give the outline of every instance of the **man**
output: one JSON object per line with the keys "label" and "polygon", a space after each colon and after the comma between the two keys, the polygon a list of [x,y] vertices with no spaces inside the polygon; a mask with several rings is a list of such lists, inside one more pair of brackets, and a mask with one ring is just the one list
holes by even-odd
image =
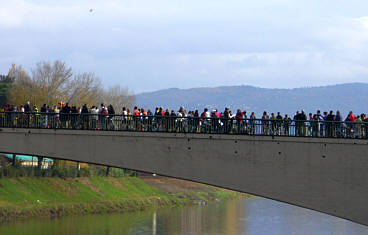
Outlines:
{"label": "man", "polygon": [[237,126],[237,133],[240,133],[242,130],[244,120],[243,119],[243,112],[239,109],[237,109],[237,114],[236,112],[235,118]]}
{"label": "man", "polygon": [[317,135],[318,137],[323,136],[324,127],[323,122],[324,124],[324,120],[320,110],[317,110],[316,118],[317,122]]}
{"label": "man", "polygon": [[271,118],[270,116],[271,122],[271,134],[274,135],[276,134],[277,124],[277,119],[274,113],[271,113]]}
{"label": "man", "polygon": [[305,112],[304,109],[303,109],[300,115],[299,122],[300,120],[300,129],[301,127],[300,132],[301,136],[305,136],[306,134],[306,122],[304,121],[307,121],[307,117]]}
{"label": "man", "polygon": [[346,123],[348,136],[351,137],[353,135],[354,129],[354,123],[356,120],[356,116],[352,113],[354,112],[350,111],[346,119],[345,120]]}
{"label": "man", "polygon": [[230,117],[230,113],[229,108],[226,107],[223,113],[223,120],[225,131],[225,133],[229,133],[231,131],[232,123],[230,119],[229,121]]}
{"label": "man", "polygon": [[264,135],[268,135],[269,133],[269,117],[266,111],[264,111],[262,117],[262,134]]}
{"label": "man", "polygon": [[31,112],[30,101],[26,101],[28,102],[24,105],[24,112],[26,113],[30,113]]}
{"label": "man", "polygon": [[33,107],[33,110],[32,111],[34,116],[33,117],[34,119],[33,124],[34,126],[32,127],[39,127],[40,125],[39,110],[35,104]]}
{"label": "man", "polygon": [[350,111],[347,117],[347,121],[352,122],[354,122],[356,120],[356,116],[354,115],[352,111]]}
{"label": "man", "polygon": [[89,125],[89,111],[86,103],[82,106],[81,113],[82,129],[88,129]]}
{"label": "man", "polygon": [[297,111],[293,118],[293,120],[295,124],[295,136],[300,136],[300,113],[301,112]]}
{"label": "man", "polygon": [[256,116],[254,112],[252,112],[249,118],[250,134],[258,134],[256,130],[258,129],[256,127],[257,123]]}
{"label": "man", "polygon": [[292,121],[288,115],[289,114],[285,114],[285,116],[283,120],[284,126],[284,136],[288,136],[290,131],[290,125],[292,122]]}
{"label": "man", "polygon": [[108,111],[104,104],[102,103],[101,102],[100,107],[98,111],[99,115],[100,128],[103,130],[107,129],[106,128],[106,123],[108,122],[106,122]]}
{"label": "man", "polygon": [[367,134],[368,128],[368,119],[366,115],[367,114],[362,114],[362,116],[361,114],[363,123],[362,132],[362,138],[367,138],[368,132]]}
{"label": "man", "polygon": [[48,124],[48,116],[47,114],[49,110],[48,109],[46,104],[42,104],[44,105],[42,106],[40,111],[41,111],[42,118],[42,122],[43,128],[47,128]]}
{"label": "man", "polygon": [[283,118],[280,112],[277,112],[276,120],[277,118],[276,127],[276,134],[279,135],[281,134],[281,130],[282,122]]}
{"label": "man", "polygon": [[334,116],[332,109],[326,117],[326,127],[327,137],[331,137],[335,136],[335,127],[334,123],[335,119],[335,114]]}
{"label": "man", "polygon": [[92,106],[90,110],[91,118],[90,116],[91,123],[91,127],[92,129],[96,129],[97,127],[98,114],[98,110],[96,106]]}
{"label": "man", "polygon": [[200,117],[201,115],[200,124],[201,126],[204,130],[206,132],[210,123],[209,122],[210,114],[207,108],[204,108],[204,110],[201,114]]}

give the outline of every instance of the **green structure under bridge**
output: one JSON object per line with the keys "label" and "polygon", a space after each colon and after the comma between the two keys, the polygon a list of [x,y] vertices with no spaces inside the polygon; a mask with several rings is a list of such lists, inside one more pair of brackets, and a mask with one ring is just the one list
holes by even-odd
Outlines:
{"label": "green structure under bridge", "polygon": [[40,157],[34,156],[24,155],[10,154],[4,153],[0,153],[0,156],[9,159],[12,165],[15,165],[16,161],[20,161],[21,166],[32,166],[32,167],[36,166],[43,169],[47,168],[51,165],[53,164],[53,160],[49,158]]}

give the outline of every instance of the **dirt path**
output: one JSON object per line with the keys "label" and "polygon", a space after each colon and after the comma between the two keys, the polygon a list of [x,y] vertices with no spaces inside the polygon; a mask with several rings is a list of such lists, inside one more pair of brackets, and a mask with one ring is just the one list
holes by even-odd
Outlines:
{"label": "dirt path", "polygon": [[160,176],[144,176],[139,178],[143,179],[142,180],[148,184],[161,190],[168,193],[172,193],[199,192],[209,192],[222,191],[219,189],[217,189],[213,187],[198,183],[183,180],[171,178]]}

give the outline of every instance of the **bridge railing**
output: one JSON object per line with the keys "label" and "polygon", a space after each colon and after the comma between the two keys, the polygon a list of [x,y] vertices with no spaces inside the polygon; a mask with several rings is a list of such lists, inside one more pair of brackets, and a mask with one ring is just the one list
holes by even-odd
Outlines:
{"label": "bridge railing", "polygon": [[119,115],[85,114],[45,113],[0,112],[0,127],[5,128],[26,128],[49,129],[62,129],[95,130],[150,132],[198,133],[224,134],[258,135],[279,136],[315,137],[328,138],[361,138],[368,139],[368,122],[339,122],[308,120],[304,121],[273,119],[247,119],[204,117],[153,116]]}

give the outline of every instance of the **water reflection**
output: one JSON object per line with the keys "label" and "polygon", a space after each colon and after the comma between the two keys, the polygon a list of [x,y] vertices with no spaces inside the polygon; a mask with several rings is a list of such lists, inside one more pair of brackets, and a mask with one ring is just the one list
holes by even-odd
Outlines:
{"label": "water reflection", "polygon": [[179,234],[190,235],[205,234],[217,235],[224,234],[229,235],[252,234],[309,234],[337,234],[368,234],[368,227],[360,225],[344,220],[312,211],[265,199],[256,198],[236,201],[230,201],[204,206],[192,206],[180,208],[161,209],[156,211],[151,211],[121,214],[97,215],[93,215],[77,217],[66,217],[59,219],[37,219],[29,221],[4,224],[0,226],[0,234],[73,234],[104,234],[108,235],[117,234],[132,234],[173,235]]}
{"label": "water reflection", "polygon": [[157,234],[156,224],[158,223],[156,223],[157,219],[157,215],[155,210],[153,213],[153,217],[152,230],[152,234],[155,235]]}

